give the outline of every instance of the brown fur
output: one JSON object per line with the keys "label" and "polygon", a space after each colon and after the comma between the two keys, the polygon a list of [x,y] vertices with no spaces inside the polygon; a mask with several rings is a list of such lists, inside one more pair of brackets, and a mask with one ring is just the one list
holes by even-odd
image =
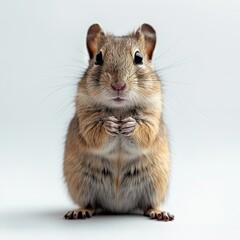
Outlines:
{"label": "brown fur", "polygon": [[[66,218],[77,218],[79,212],[83,213],[86,209],[95,210],[99,208],[114,212],[130,212],[139,208],[151,217],[161,220],[173,220],[173,215],[157,210],[163,202],[168,188],[169,176],[169,164],[170,160],[167,133],[162,118],[162,93],[160,81],[151,64],[151,60],[156,41],[156,35],[154,30],[150,25],[144,24],[137,31],[126,36],[118,37],[104,33],[100,26],[96,24],[90,27],[88,32],[87,43],[90,58],[88,67],[78,86],[78,93],[76,99],[76,113],[69,126],[65,147],[64,166],[64,174],[69,193],[73,200],[80,208],[72,213],[68,213]],[[143,64],[134,64],[134,55],[137,50],[143,55]],[[99,66],[95,64],[95,57],[101,50],[103,57],[103,65]],[[124,90],[117,91],[111,88],[113,84],[124,85]],[[118,102],[113,99],[117,96],[122,97],[125,101]],[[108,133],[112,131],[113,135]],[[124,133],[125,130],[130,132]]]}

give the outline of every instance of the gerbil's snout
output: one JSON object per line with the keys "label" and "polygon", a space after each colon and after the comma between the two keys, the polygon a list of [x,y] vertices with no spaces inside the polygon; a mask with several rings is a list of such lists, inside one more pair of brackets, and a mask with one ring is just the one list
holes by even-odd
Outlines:
{"label": "gerbil's snout", "polygon": [[125,102],[126,98],[125,92],[127,87],[125,82],[123,81],[114,81],[110,84],[112,91],[113,89],[112,93],[112,97],[111,99],[113,102],[117,102],[119,106],[120,101],[121,103]]}
{"label": "gerbil's snout", "polygon": [[111,84],[112,89],[113,89],[119,92],[124,90],[126,86],[126,84],[122,82],[117,82],[115,83],[116,82],[112,83]]}

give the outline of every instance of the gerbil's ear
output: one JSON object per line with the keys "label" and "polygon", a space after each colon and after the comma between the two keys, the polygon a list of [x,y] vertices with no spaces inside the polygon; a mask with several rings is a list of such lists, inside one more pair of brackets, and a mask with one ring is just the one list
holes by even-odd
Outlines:
{"label": "gerbil's ear", "polygon": [[100,28],[99,24],[94,24],[90,26],[87,33],[87,46],[90,58],[91,59],[93,58],[98,48],[98,45],[101,39],[101,37],[105,36],[105,34],[101,27]]}
{"label": "gerbil's ear", "polygon": [[156,42],[156,33],[154,29],[151,25],[145,23],[137,30],[136,35],[139,40],[144,41],[145,49],[149,59],[151,60],[152,58],[153,52],[155,48]]}

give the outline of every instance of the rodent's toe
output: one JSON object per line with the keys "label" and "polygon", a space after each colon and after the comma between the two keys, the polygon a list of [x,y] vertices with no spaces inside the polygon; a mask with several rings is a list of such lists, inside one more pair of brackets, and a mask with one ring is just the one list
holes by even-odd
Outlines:
{"label": "rodent's toe", "polygon": [[76,211],[74,211],[73,214],[73,219],[78,219],[78,214],[80,214]]}
{"label": "rodent's toe", "polygon": [[157,212],[156,217],[158,220],[162,220],[163,218],[163,217],[162,213],[158,213]]}
{"label": "rodent's toe", "polygon": [[156,216],[155,212],[151,212],[149,216],[151,219],[155,219],[156,217]]}
{"label": "rodent's toe", "polygon": [[167,212],[162,212],[162,220],[165,221],[169,221],[169,217]]}
{"label": "rodent's toe", "polygon": [[150,219],[156,219],[160,221],[164,221],[166,222],[175,220],[174,219],[174,215],[169,213],[169,212],[162,211],[155,209],[150,209],[149,211],[145,212],[145,215],[150,217]]}
{"label": "rodent's toe", "polygon": [[131,117],[128,117],[126,118],[122,120],[121,119],[121,123],[124,123],[122,124],[129,122],[136,123],[136,120],[135,119]]}
{"label": "rodent's toe", "polygon": [[168,213],[169,219],[169,221],[173,221],[174,219],[174,215],[170,213]]}
{"label": "rodent's toe", "polygon": [[120,133],[123,135],[127,136],[131,136],[131,135],[134,131],[136,127],[136,120],[134,118],[130,117],[127,118],[121,121],[121,125],[122,124],[120,129]]}
{"label": "rodent's toe", "polygon": [[93,216],[93,212],[91,211],[86,211],[86,216],[87,218],[91,218]]}
{"label": "rodent's toe", "polygon": [[110,135],[113,136],[119,134],[119,125],[117,123],[110,121],[106,121],[104,124],[105,131]]}
{"label": "rodent's toe", "polygon": [[73,220],[80,219],[84,219],[89,218],[93,216],[95,212],[93,210],[89,209],[78,209],[80,210],[70,211],[66,213],[68,214],[65,214],[64,218],[70,220],[75,219]]}
{"label": "rodent's toe", "polygon": [[78,219],[86,219],[86,215],[85,211],[80,211],[78,214]]}
{"label": "rodent's toe", "polygon": [[73,219],[73,211],[68,211],[64,216],[65,219]]}

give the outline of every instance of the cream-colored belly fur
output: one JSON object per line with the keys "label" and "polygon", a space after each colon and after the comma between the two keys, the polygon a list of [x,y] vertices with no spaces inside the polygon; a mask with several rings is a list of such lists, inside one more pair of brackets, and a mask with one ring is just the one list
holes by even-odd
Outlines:
{"label": "cream-colored belly fur", "polygon": [[142,171],[146,171],[146,168],[142,168],[141,163],[142,161],[147,160],[143,156],[143,151],[138,148],[134,142],[127,137],[123,136],[117,136],[111,138],[100,151],[89,153],[91,163],[98,161],[97,164],[99,169],[104,169],[101,175],[96,175],[96,169],[91,174],[91,167],[88,173],[90,177],[88,183],[90,185],[92,205],[97,205],[102,207],[103,209],[114,212],[127,212],[141,207],[146,205],[147,209],[147,202],[149,202],[149,198],[154,198],[154,192],[151,181],[147,179]]}

